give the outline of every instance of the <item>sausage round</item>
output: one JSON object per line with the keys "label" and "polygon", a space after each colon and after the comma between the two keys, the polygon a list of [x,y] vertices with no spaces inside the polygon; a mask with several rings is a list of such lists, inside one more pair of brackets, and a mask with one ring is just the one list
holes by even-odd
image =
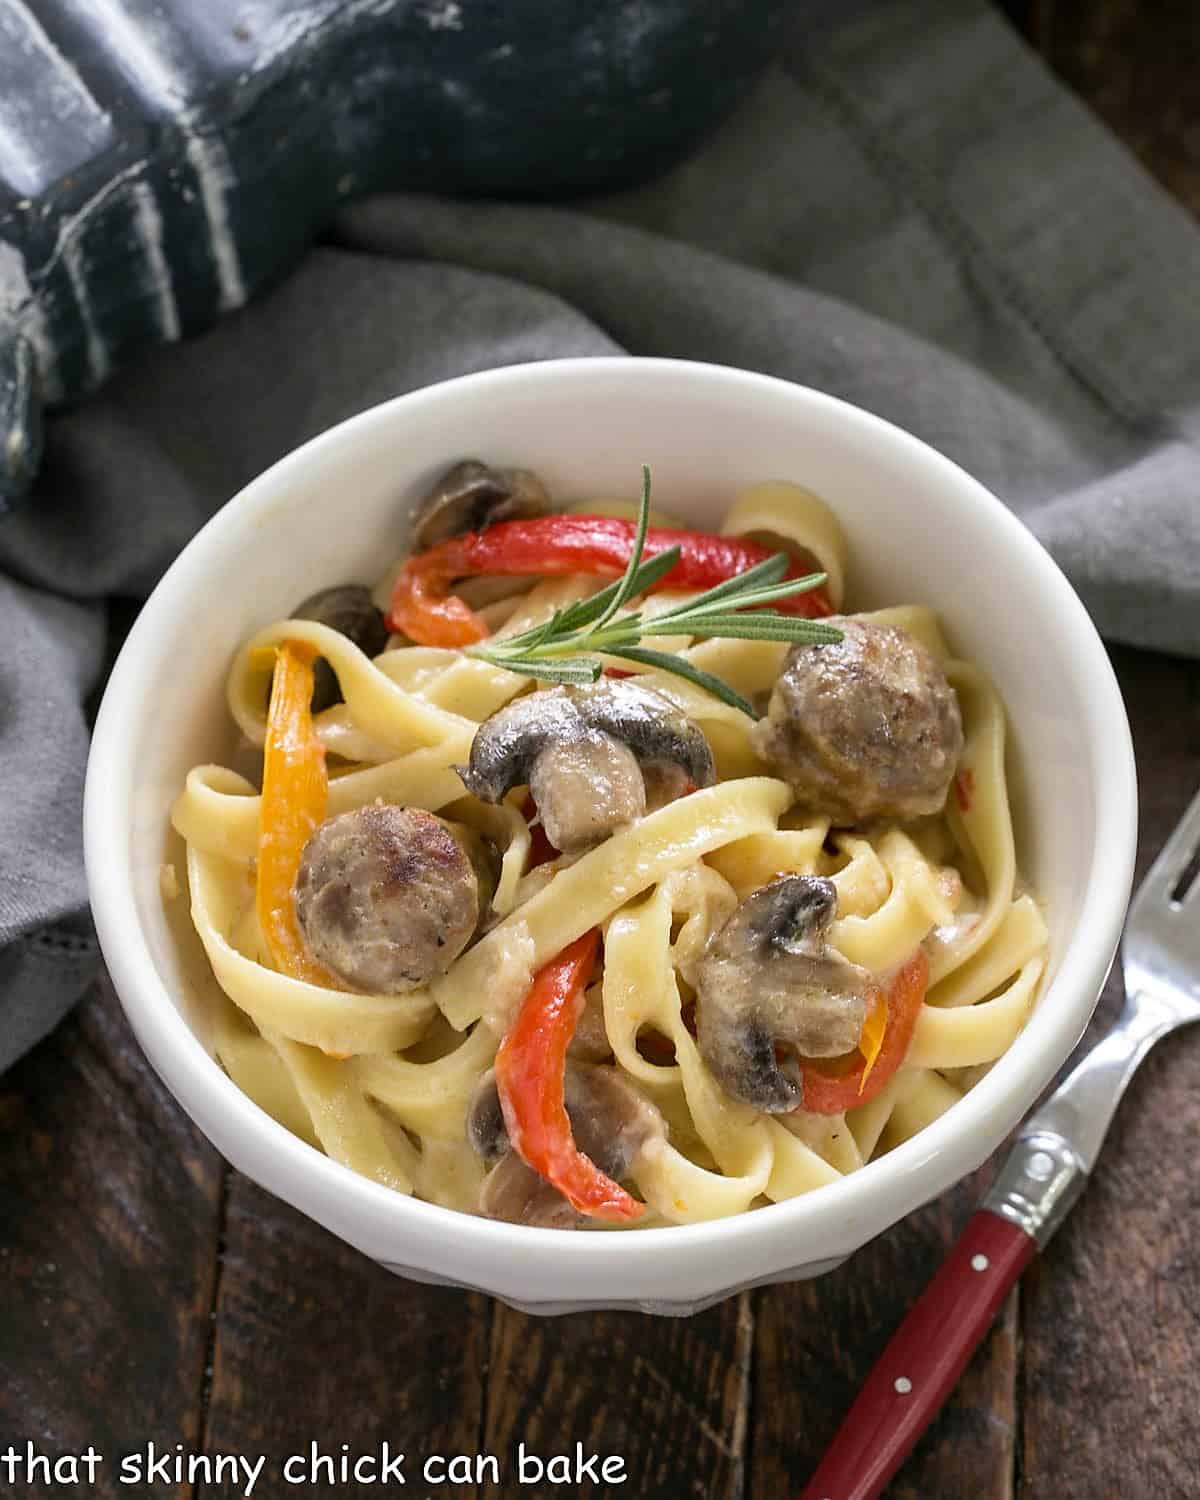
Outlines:
{"label": "sausage round", "polygon": [[917,640],[899,627],[848,618],[833,621],[844,634],[840,642],[793,647],[771,694],[767,717],[754,729],[755,747],[776,773],[791,784],[801,808],[829,816],[836,825],[855,825],[877,818],[909,819],[941,810],[964,741],[958,701],[935,657]]}
{"label": "sausage round", "polygon": [[297,917],[314,956],[331,971],[360,989],[391,994],[419,987],[445,971],[474,936],[486,897],[481,894],[479,874],[464,836],[433,813],[389,805],[367,806],[325,820],[305,845],[295,885]]}

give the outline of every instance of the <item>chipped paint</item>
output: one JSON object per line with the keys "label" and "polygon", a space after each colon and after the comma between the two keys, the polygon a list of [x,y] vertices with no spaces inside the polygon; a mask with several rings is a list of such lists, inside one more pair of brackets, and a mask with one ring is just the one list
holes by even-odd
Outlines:
{"label": "chipped paint", "polygon": [[0,318],[15,319],[32,297],[32,291],[28,280],[24,257],[14,245],[0,241]]}
{"label": "chipped paint", "polygon": [[92,307],[86,257],[79,234],[72,234],[64,240],[61,258],[74,293],[84,331],[84,340],[87,357],[90,383],[99,384],[111,372],[112,360]]}
{"label": "chipped paint", "polygon": [[132,14],[122,0],[88,0],[88,8],[100,22],[112,56],[122,62],[125,74],[140,92],[165,112],[174,111],[187,102],[185,84],[177,69],[149,39],[144,17],[140,14]]}
{"label": "chipped paint", "polygon": [[35,298],[29,281],[24,257],[15,246],[0,240],[0,322],[9,321],[29,343],[35,354],[40,390],[47,400],[60,400],[63,394],[58,374],[54,348],[49,336],[44,310]]}
{"label": "chipped paint", "polygon": [[147,270],[147,284],[155,305],[160,336],[167,341],[177,341],[181,333],[179,313],[174,290],[172,274],[166,257],[162,217],[152,190],[146,182],[140,181],[133,188],[134,220],[145,255]]}
{"label": "chipped paint", "polygon": [[261,49],[253,69],[245,77],[269,68],[280,57],[301,43],[312,45],[323,30],[335,24],[341,29],[364,17],[381,18],[407,4],[406,0],[345,0],[323,0],[323,3],[295,4],[283,14],[272,15],[269,22],[260,23],[256,38]]}
{"label": "chipped paint", "polygon": [[[7,0],[0,12],[0,177],[18,192],[38,196],[50,181],[77,166],[79,161],[111,145],[115,135],[111,118],[85,86],[73,64],[58,49],[23,0]],[[16,84],[31,83],[28,100]],[[72,127],[68,133],[59,128],[65,123]]]}
{"label": "chipped paint", "polygon": [[229,216],[229,196],[235,181],[225,145],[212,136],[188,135],[185,154],[196,175],[211,237],[211,250],[219,286],[219,305],[223,311],[244,305],[247,298],[247,290],[242,272],[240,259]]}
{"label": "chipped paint", "polygon": [[46,314],[40,302],[34,298],[28,305],[18,324],[19,329],[33,349],[36,359],[38,387],[44,400],[53,403],[61,402],[66,394],[59,369],[57,350],[50,336]]}
{"label": "chipped paint", "polygon": [[[273,269],[270,239],[255,222],[258,184],[268,165],[245,154],[266,98],[292,97],[308,112],[349,34],[377,33],[379,47],[364,82],[351,75],[351,91],[328,100],[335,130],[342,97],[360,110],[359,90],[408,88],[437,121],[461,123],[461,132],[423,129],[421,112],[378,114],[389,155],[368,129],[339,134],[297,204],[276,204],[281,244],[339,201],[383,183],[370,151],[389,161],[404,156],[418,185],[432,181],[427,163],[446,166],[450,181],[495,190],[506,169],[498,163],[493,122],[510,120],[512,75],[538,61],[499,7],[456,0],[220,0],[190,8],[162,0],[0,0],[0,186],[7,189],[0,231],[0,311],[5,339],[22,334],[34,357],[37,395],[56,402],[95,387],[140,342],[170,341],[243,303]],[[572,14],[571,68],[544,79],[545,108],[570,120],[562,143],[542,127],[522,133],[520,111],[511,123],[513,160],[538,183],[606,181],[618,170],[634,174],[643,135],[656,163],[697,132],[691,123],[672,132],[675,99],[657,66],[679,37],[694,34],[694,12],[680,0],[601,0]],[[731,89],[759,64],[761,25],[746,23],[732,8],[726,24],[708,29],[703,41],[729,40],[730,67],[712,80],[714,114],[724,110]],[[608,149],[574,135],[617,99],[635,96],[638,118],[622,103],[628,130]],[[212,273],[188,277],[173,252],[183,238],[211,261]],[[100,50],[101,67],[79,72],[71,55],[82,34]],[[274,138],[282,154],[293,142],[287,127]]]}
{"label": "chipped paint", "polygon": [[437,0],[425,6],[423,13],[427,25],[430,30],[448,30],[461,31],[464,25],[461,5],[453,0]]}

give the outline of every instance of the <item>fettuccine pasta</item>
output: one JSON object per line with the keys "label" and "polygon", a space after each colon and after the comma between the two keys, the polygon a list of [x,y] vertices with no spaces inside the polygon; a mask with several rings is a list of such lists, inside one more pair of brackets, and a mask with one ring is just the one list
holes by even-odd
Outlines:
{"label": "fettuccine pasta", "polygon": [[[1004,708],[979,666],[956,658],[926,603],[853,614],[853,560],[831,510],[803,488],[776,481],[734,498],[722,540],[778,547],[825,573],[825,611],[842,644],[658,635],[652,645],[728,685],[762,720],[660,665],[610,657],[596,697],[535,682],[451,644],[420,643],[422,595],[396,604],[413,570],[393,569],[374,595],[395,628],[375,652],[317,609],[267,625],[241,647],[228,673],[228,709],[250,777],[218,764],[193,768],[171,814],[184,843],[191,917],[224,997],[214,1028],[217,1056],[232,1079],[263,1109],[313,1147],[388,1188],[452,1208],[538,1223],[614,1228],[701,1222],[796,1197],[855,1171],[940,1116],[1015,1041],[1036,1002],[1047,950],[1046,922],[1019,876],[1006,784]],[[449,617],[500,641],[517,638],[593,592],[607,574],[514,568],[502,583],[454,583]],[[286,896],[289,931],[313,946],[302,968],[280,951],[261,897],[266,868],[293,877],[257,772],[265,757],[277,804],[288,757],[307,754],[313,828]],[[933,714],[912,673],[936,678],[944,764],[910,797],[906,778],[933,731],[895,720],[861,757],[841,744],[841,716],[870,717],[857,695],[877,648],[911,653],[877,665],[899,714]],[[272,683],[288,650],[326,662],[336,683],[311,710],[311,753],[292,737]],[[613,723],[624,698],[661,704],[667,755]],[[651,620],[701,592],[668,576],[636,605]],[[862,647],[843,679],[810,681],[808,664]],[[531,739],[534,707],[545,702],[547,729]],[[634,803],[608,816],[632,774]],[[403,887],[403,912],[373,907]],[[477,531],[498,545],[504,522]],[[483,750],[495,741],[503,779]],[[364,859],[372,880],[353,884]]]}

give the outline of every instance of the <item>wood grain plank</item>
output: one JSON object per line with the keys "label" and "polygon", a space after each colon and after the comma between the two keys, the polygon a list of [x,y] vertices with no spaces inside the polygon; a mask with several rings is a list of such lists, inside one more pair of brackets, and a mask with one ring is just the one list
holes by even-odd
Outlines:
{"label": "wood grain plank", "polygon": [[[411,1283],[389,1273],[235,1172],[230,1177],[216,1315],[216,1334],[206,1428],[206,1452],[268,1457],[263,1480],[269,1494],[301,1493],[309,1500],[374,1492],[369,1487],[341,1483],[324,1468],[315,1481],[294,1489],[281,1483],[282,1466],[291,1455],[309,1456],[312,1442],[337,1462],[345,1449],[354,1457],[380,1453],[383,1442],[405,1453],[406,1493],[423,1493],[419,1466],[432,1454],[476,1453],[480,1442],[490,1306],[483,1297]],[[196,1500],[241,1494],[236,1483],[200,1485]],[[471,1500],[475,1486],[454,1486],[445,1492]]]}
{"label": "wood grain plank", "polygon": [[[553,1319],[533,1318],[498,1305],[493,1330],[486,1441],[488,1451],[508,1458],[503,1481],[484,1490],[485,1500],[505,1500],[519,1494],[589,1496],[628,1494],[643,1500],[740,1500],[744,1493],[754,1334],[754,1295],[746,1292],[688,1320],[624,1313],[577,1314]],[[529,1451],[543,1457],[573,1451],[577,1440],[587,1453],[622,1457],[627,1481],[620,1488],[590,1481],[564,1488],[519,1489],[513,1456],[522,1440]]]}
{"label": "wood grain plank", "polygon": [[1043,0],[1024,0],[1030,39],[1058,75],[1113,129],[1175,198],[1200,215],[1200,131],[1197,127],[1196,73],[1200,63],[1200,7],[1190,0]]}
{"label": "wood grain plank", "polygon": [[[772,1500],[798,1491],[810,1476],[867,1374],[915,1297],[938,1267],[990,1180],[995,1166],[990,1164],[951,1193],[914,1214],[832,1272],[815,1280],[768,1288],[760,1293],[754,1384],[758,1397],[752,1419],[753,1465],[748,1500]],[[889,1488],[889,1500],[957,1500],[1011,1500],[1016,1427],[1017,1301],[1013,1294],[948,1404]]]}
{"label": "wood grain plank", "polygon": [[[1200,1432],[1195,1419],[1200,1382],[1194,1353],[1200,1338],[1200,1245],[1192,1229],[1200,1212],[1200,1181],[1194,1170],[1196,1141],[1200,1133],[1200,1036],[1186,1032],[1158,1046],[1133,1081],[1082,1201],[1025,1282],[1022,1496],[1035,1500],[1094,1500],[1100,1475],[1106,1495],[1194,1496],[1200,1467]],[[1200,783],[1200,664],[1124,650],[1113,653],[1132,722],[1140,775],[1139,879]],[[1120,985],[1112,977],[1090,1036],[1106,1028],[1120,1003]]]}
{"label": "wood grain plank", "polygon": [[[106,979],[94,986],[71,1018],[0,1081],[0,1448],[32,1440],[43,1454],[81,1453],[93,1444],[106,1458],[89,1493],[104,1497],[131,1494],[117,1485],[119,1455],[155,1443],[193,1447],[199,1439],[199,1411],[216,1254],[220,1160],[165,1092],[135,1042]],[[64,1491],[39,1485],[15,1491],[30,1496]],[[186,1485],[154,1489],[161,1496],[190,1494]]]}

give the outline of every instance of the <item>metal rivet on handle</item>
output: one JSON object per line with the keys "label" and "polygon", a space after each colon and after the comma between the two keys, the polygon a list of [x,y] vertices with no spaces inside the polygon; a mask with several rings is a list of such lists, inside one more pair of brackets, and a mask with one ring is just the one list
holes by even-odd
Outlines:
{"label": "metal rivet on handle", "polygon": [[897,1377],[894,1383],[894,1388],[897,1393],[902,1395],[906,1395],[910,1393],[912,1389],[912,1382],[906,1377]]}
{"label": "metal rivet on handle", "polygon": [[1051,1177],[1054,1171],[1054,1162],[1051,1156],[1045,1152],[1039,1150],[1031,1156],[1026,1167],[1027,1175],[1036,1181],[1045,1182]]}
{"label": "metal rivet on handle", "polygon": [[972,1269],[977,1272],[982,1272],[988,1269],[990,1263],[988,1257],[982,1254],[977,1254],[972,1257],[971,1264]]}

